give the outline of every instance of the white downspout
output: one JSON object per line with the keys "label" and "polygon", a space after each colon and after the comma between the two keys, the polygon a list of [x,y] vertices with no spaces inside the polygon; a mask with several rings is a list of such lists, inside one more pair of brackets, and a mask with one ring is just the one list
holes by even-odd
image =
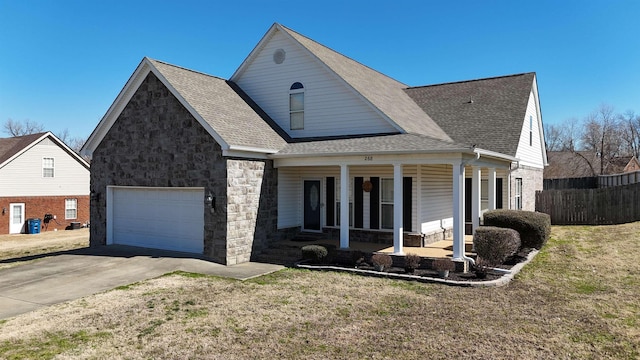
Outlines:
{"label": "white downspout", "polygon": [[520,161],[516,161],[516,165],[515,168],[509,170],[508,173],[508,184],[507,189],[508,205],[508,209],[512,209],[511,194],[512,180],[511,176],[513,172],[519,169],[520,165]]}
{"label": "white downspout", "polygon": [[[465,166],[474,163],[480,159],[480,153],[474,150],[475,154],[475,158],[470,160],[460,162],[460,172],[462,172],[463,171]],[[462,246],[463,246],[461,254],[461,259],[469,262],[473,265],[475,265],[475,261],[473,258],[466,256],[464,249],[464,231],[462,235],[463,239],[463,243]],[[464,184],[461,185],[464,186]]]}

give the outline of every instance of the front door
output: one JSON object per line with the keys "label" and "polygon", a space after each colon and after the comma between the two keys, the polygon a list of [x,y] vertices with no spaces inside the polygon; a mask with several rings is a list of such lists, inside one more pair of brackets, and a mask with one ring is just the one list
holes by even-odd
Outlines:
{"label": "front door", "polygon": [[15,234],[22,233],[25,222],[25,203],[10,203],[9,230],[9,234]]}
{"label": "front door", "polygon": [[303,230],[312,231],[321,231],[320,218],[320,205],[321,193],[320,195],[321,184],[320,180],[304,180],[304,193],[303,191],[304,199],[303,203],[304,209],[304,219]]}

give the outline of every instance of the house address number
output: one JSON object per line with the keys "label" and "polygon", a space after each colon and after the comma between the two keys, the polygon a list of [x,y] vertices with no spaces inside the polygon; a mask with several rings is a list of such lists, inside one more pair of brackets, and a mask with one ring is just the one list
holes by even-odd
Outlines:
{"label": "house address number", "polygon": [[373,161],[373,156],[369,156],[371,155],[367,156],[364,156],[364,161]]}

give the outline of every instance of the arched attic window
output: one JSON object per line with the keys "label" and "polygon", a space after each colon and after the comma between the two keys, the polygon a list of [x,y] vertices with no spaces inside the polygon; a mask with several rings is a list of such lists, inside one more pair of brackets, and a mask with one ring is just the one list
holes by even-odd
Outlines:
{"label": "arched attic window", "polygon": [[290,130],[300,130],[304,129],[304,87],[301,82],[296,82],[291,85],[289,93],[290,119]]}

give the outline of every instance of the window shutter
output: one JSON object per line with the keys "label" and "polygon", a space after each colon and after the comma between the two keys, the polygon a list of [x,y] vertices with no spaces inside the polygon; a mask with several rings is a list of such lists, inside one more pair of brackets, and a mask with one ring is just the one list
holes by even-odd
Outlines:
{"label": "window shutter", "polygon": [[372,184],[372,189],[370,193],[370,229],[379,229],[379,218],[380,196],[380,181],[379,177],[371,177],[370,180]]}
{"label": "window shutter", "polygon": [[333,226],[335,225],[334,221],[335,217],[335,177],[326,177],[326,200],[325,205],[326,213],[326,217],[325,221],[327,226]]}
{"label": "window shutter", "polygon": [[404,231],[412,232],[412,177],[404,177],[403,180],[403,227]]}
{"label": "window shutter", "polygon": [[496,209],[502,209],[503,207],[503,179],[501,178],[496,178]]}
{"label": "window shutter", "polygon": [[363,228],[363,192],[362,188],[363,182],[363,177],[354,177],[354,189],[353,187],[354,194],[354,228]]}

